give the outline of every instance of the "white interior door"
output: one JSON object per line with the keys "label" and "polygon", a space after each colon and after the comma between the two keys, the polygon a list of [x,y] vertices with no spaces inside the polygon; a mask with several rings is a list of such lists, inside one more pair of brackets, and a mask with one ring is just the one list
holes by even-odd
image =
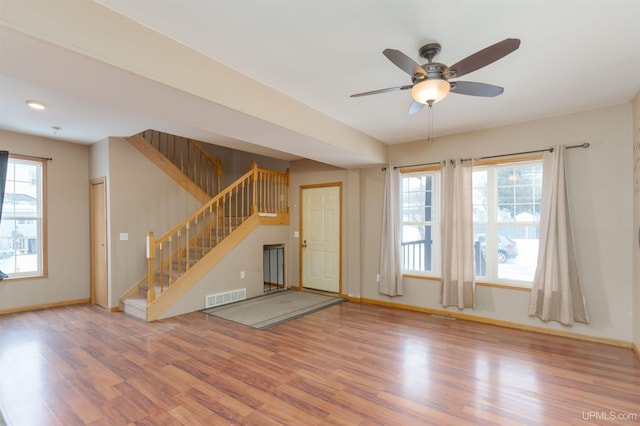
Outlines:
{"label": "white interior door", "polygon": [[340,186],[315,187],[302,188],[302,233],[301,237],[302,277],[302,287],[336,293],[340,293],[340,270],[341,246],[340,242],[341,228],[341,190]]}

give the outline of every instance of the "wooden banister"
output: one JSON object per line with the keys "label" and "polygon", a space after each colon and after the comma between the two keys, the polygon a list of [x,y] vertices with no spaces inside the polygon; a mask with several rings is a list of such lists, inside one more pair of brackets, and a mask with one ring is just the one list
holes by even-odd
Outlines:
{"label": "wooden banister", "polygon": [[[288,193],[289,171],[282,173],[261,169],[254,163],[251,169],[228,187],[221,191],[209,201],[161,236],[155,237],[153,232],[149,233],[147,244],[149,267],[149,282],[148,303],[152,302],[174,283],[182,275],[251,216],[261,213],[278,214],[288,214]],[[160,294],[156,295],[158,289]]]}
{"label": "wooden banister", "polygon": [[146,130],[140,134],[144,139],[177,167],[191,180],[210,196],[212,197],[220,192],[221,186],[222,164],[220,157],[214,158],[202,148],[198,142],[194,140],[160,132],[155,130]]}

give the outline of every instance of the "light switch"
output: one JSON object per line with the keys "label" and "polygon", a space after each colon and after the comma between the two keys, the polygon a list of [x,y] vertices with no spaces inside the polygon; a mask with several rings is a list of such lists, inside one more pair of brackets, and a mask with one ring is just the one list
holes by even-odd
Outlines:
{"label": "light switch", "polygon": [[299,233],[298,231],[294,231],[294,238],[299,238]]}
{"label": "light switch", "polygon": [[128,233],[120,233],[120,240],[123,241],[127,241],[128,239]]}

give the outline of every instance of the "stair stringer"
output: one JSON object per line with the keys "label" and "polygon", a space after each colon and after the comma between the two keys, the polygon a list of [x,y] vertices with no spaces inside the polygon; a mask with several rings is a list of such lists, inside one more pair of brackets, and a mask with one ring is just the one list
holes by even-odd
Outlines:
{"label": "stair stringer", "polygon": [[187,271],[182,275],[151,303],[147,305],[146,318],[147,322],[158,320],[172,306],[178,301],[192,288],[214,267],[228,255],[238,244],[259,226],[264,225],[285,225],[289,224],[289,214],[280,214],[275,217],[267,217],[254,214],[249,217],[240,225]]}
{"label": "stair stringer", "polygon": [[140,135],[124,138],[135,148],[150,161],[158,167],[192,196],[202,204],[207,202],[212,199],[208,194],[187,176],[175,165],[150,144]]}

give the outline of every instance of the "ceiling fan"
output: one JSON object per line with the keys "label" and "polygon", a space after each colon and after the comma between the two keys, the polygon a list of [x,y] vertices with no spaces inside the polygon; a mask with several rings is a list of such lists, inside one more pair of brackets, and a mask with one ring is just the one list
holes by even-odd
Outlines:
{"label": "ceiling fan", "polygon": [[473,96],[492,97],[499,95],[505,90],[501,87],[483,83],[463,81],[448,81],[452,78],[457,78],[477,70],[498,60],[519,48],[520,39],[508,38],[479,51],[450,66],[439,63],[433,62],[433,58],[441,52],[441,45],[437,43],[429,43],[419,48],[419,55],[428,61],[425,65],[420,65],[403,53],[394,49],[386,49],[382,52],[391,62],[411,76],[411,84],[370,91],[351,95],[351,97],[359,97],[382,93],[411,89],[413,100],[409,109],[410,115],[418,112],[426,105],[432,106],[432,104],[443,99],[449,92]]}

